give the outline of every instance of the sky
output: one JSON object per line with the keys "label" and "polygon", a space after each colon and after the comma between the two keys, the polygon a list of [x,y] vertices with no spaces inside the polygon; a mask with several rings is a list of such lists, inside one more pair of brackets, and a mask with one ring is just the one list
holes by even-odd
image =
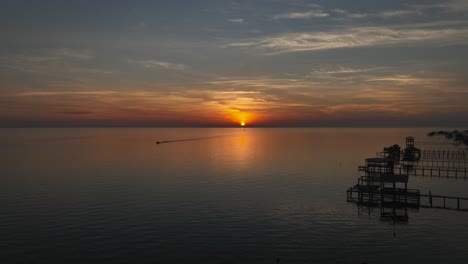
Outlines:
{"label": "sky", "polygon": [[249,0],[93,1],[43,1],[1,0],[0,8],[0,127],[191,126],[238,126],[243,121],[248,126],[345,126],[361,127],[402,126],[439,126],[464,127],[468,122],[468,0],[424,1],[376,0],[315,0]]}

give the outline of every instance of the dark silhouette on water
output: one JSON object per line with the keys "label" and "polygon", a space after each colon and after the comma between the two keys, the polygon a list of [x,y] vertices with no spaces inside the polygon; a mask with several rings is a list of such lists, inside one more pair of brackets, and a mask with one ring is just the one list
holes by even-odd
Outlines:
{"label": "dark silhouette on water", "polygon": [[[417,170],[422,170],[422,174],[428,173],[432,176],[433,170],[438,172],[438,176],[441,177],[441,171],[447,171],[446,177],[449,178],[449,172],[454,172],[455,177],[462,173],[466,177],[466,167],[463,169],[455,169],[420,167],[418,164],[428,158],[433,159],[442,159],[446,157],[450,159],[465,158],[457,152],[443,152],[443,156],[423,155],[425,152],[415,147],[415,142],[413,137],[406,137],[406,147],[402,152],[397,144],[384,149],[384,152],[377,153],[382,157],[372,158],[365,159],[366,165],[358,167],[359,171],[364,172],[364,176],[359,177],[358,183],[347,190],[347,201],[354,202],[359,206],[377,207],[381,207],[381,220],[390,220],[400,222],[408,222],[408,217],[406,208],[410,207],[419,208],[432,208],[449,209],[461,211],[468,211],[466,207],[466,202],[468,198],[443,195],[433,195],[430,190],[428,194],[421,194],[419,190],[415,189],[408,189],[409,175],[417,175]],[[398,213],[397,209],[404,209],[404,214]],[[386,212],[385,208],[391,208],[393,212]],[[437,167],[439,162],[434,163]],[[403,155],[399,155],[400,150]],[[458,162],[458,164],[467,164]]]}
{"label": "dark silhouette on water", "polygon": [[403,152],[403,156],[402,161],[411,161],[409,162],[419,161],[421,157],[421,151],[420,149],[415,147],[415,144],[414,137],[406,137],[406,147]]}
{"label": "dark silhouette on water", "polygon": [[427,134],[429,137],[438,136],[444,136],[447,140],[452,140],[453,144],[459,144],[464,143],[462,144],[468,145],[468,130],[462,131],[454,130],[450,132],[448,131],[444,131],[440,130],[442,131],[432,131]]}
{"label": "dark silhouette on water", "polygon": [[395,164],[398,164],[400,160],[400,155],[401,149],[399,145],[395,144],[394,145],[387,147],[384,148],[384,152],[379,154],[384,156],[382,157],[388,158],[393,160]]}

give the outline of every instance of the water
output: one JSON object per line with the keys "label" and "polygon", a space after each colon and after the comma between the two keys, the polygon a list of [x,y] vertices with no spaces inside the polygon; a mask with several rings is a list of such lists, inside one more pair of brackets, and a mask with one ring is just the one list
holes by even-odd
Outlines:
{"label": "water", "polygon": [[[381,221],[379,208],[368,210],[346,202],[346,189],[358,182],[357,166],[362,165],[365,158],[372,157],[385,146],[397,143],[404,146],[405,136],[412,135],[419,139],[426,139],[425,134],[432,129],[277,128],[273,129],[176,129],[0,129],[0,167],[2,182],[0,186],[0,258],[3,263],[273,263],[279,257],[283,263],[465,263],[468,259],[468,213],[441,209],[409,209],[409,222],[404,224]],[[464,180],[412,177],[408,186],[428,192],[468,197],[468,182]],[[159,145],[155,141],[172,141]]]}

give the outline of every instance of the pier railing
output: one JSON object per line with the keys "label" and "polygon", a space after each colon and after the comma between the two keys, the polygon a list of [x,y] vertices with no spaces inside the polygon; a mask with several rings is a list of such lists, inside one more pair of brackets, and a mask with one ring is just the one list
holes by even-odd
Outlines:
{"label": "pier railing", "polygon": [[455,146],[456,147],[460,146],[463,147],[463,143],[462,145],[460,141],[453,140],[451,141],[415,141],[415,146],[434,147],[440,146],[441,147],[451,147]]}
{"label": "pier railing", "polygon": [[468,160],[453,160],[449,159],[443,160],[438,159],[434,160],[428,159],[424,159],[422,160],[411,162],[402,162],[403,165],[411,165],[421,167],[432,167],[451,168],[464,168],[468,167]]}
{"label": "pier railing", "polygon": [[[456,149],[422,149],[421,151],[421,155],[419,159],[419,161],[424,160],[436,160],[443,161],[452,160],[450,161],[458,160],[468,162],[468,151],[464,149],[458,148]],[[379,157],[385,157],[386,152],[378,152],[375,154]],[[401,156],[405,155],[403,149],[400,153],[400,157]]]}
{"label": "pier railing", "polygon": [[403,173],[412,176],[424,176],[454,178],[461,178],[466,179],[468,175],[468,168],[450,168],[432,167],[428,167],[420,166],[422,167],[414,166],[397,166],[395,168],[395,172]]}
{"label": "pier railing", "polygon": [[[435,208],[452,209],[468,211],[468,198],[462,197],[447,196],[441,195],[424,194],[420,194],[420,197],[424,197],[427,202],[419,206],[424,207]],[[448,206],[449,202],[453,202],[450,204],[455,204],[457,205]]]}
{"label": "pier railing", "polygon": [[462,149],[450,149],[430,150],[424,149],[422,150],[421,151],[421,155],[420,160],[428,159],[435,160],[442,160],[446,159],[457,160],[467,160],[468,158],[468,152]]}

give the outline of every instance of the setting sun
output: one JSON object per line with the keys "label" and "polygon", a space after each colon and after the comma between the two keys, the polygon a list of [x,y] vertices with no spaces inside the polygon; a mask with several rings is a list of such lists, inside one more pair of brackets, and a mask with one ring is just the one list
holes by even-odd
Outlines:
{"label": "setting sun", "polygon": [[245,122],[242,121],[240,124],[241,126],[245,126]]}

